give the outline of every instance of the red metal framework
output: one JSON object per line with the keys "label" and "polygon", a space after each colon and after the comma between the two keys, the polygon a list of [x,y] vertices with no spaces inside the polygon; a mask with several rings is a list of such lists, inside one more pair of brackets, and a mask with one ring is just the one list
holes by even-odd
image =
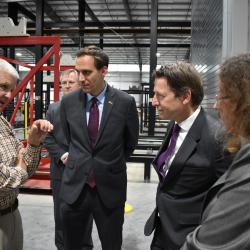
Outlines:
{"label": "red metal framework", "polygon": [[[35,74],[39,71],[54,71],[54,100],[58,102],[59,96],[59,82],[60,60],[60,36],[31,36],[29,37],[0,37],[0,46],[21,46],[25,45],[29,46],[33,45],[51,45],[50,49],[49,49],[37,63],[35,66],[28,65],[19,61],[1,56],[0,57],[12,63],[20,65],[31,69],[26,76],[22,79],[13,93],[10,102],[11,102],[18,93],[21,92],[21,94],[18,99],[17,104],[11,118],[10,123],[13,123],[18,109],[24,94],[27,85],[29,81],[31,85],[31,90],[34,92],[32,84],[34,84],[34,78]],[[47,66],[43,66],[53,55],[54,57],[54,64]],[[30,126],[33,121],[33,105],[30,108]],[[33,104],[33,93],[32,95],[32,105]]]}

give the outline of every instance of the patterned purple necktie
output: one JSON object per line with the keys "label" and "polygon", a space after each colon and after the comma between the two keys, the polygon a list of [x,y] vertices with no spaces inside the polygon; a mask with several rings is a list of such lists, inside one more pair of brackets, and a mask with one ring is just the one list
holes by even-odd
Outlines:
{"label": "patterned purple necktie", "polygon": [[158,170],[161,176],[164,178],[166,173],[166,169],[165,171],[164,168],[165,162],[167,162],[173,153],[175,148],[177,139],[179,134],[180,129],[181,129],[179,125],[176,123],[174,126],[170,140],[170,144],[169,145],[165,151],[161,153],[157,160],[157,164]]}
{"label": "patterned purple necktie", "polygon": [[[97,98],[93,97],[91,101],[92,101],[92,104],[90,108],[89,118],[88,127],[88,132],[91,144],[92,150],[95,148],[95,145],[97,137],[99,125],[99,111],[97,102]],[[94,188],[96,184],[94,174],[93,169],[91,169],[90,172],[88,179],[88,185],[92,188]]]}

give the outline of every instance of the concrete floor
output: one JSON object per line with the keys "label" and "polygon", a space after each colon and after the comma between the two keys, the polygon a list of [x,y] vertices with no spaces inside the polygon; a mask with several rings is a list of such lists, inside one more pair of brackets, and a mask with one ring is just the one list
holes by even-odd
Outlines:
{"label": "concrete floor", "polygon": [[[132,212],[125,214],[125,221],[123,229],[123,250],[142,250],[149,249],[151,237],[145,237],[143,233],[144,225],[147,219],[153,210],[155,201],[155,196],[157,185],[157,177],[154,170],[151,171],[151,183],[143,183],[143,173],[144,169],[142,165],[138,164],[130,163],[128,165],[128,189],[127,202],[134,207],[133,208]],[[53,207],[52,197],[49,195],[42,195],[20,194],[19,197],[20,204],[19,208],[23,219],[24,237],[24,250],[56,250],[54,243],[54,230]],[[101,246],[95,226],[92,234],[95,250],[101,250]]]}

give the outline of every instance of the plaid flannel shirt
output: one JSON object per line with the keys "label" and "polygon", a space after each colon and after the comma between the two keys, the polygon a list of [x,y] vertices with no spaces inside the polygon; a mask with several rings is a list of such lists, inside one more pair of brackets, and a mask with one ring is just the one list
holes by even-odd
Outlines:
{"label": "plaid flannel shirt", "polygon": [[0,210],[9,207],[14,203],[19,191],[18,192],[18,187],[30,176],[34,173],[39,163],[40,159],[40,151],[41,147],[34,147],[28,144],[25,150],[24,148],[23,157],[24,161],[27,167],[27,172],[23,169],[21,167],[17,167],[16,165],[18,153],[19,149],[24,146],[16,137],[9,123],[0,115],[0,177]]}

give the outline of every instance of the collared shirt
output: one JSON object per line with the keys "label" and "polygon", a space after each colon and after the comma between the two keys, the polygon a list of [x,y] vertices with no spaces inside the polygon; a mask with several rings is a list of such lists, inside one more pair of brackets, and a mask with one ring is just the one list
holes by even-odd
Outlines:
{"label": "collared shirt", "polygon": [[16,165],[18,153],[20,149],[23,145],[15,136],[13,131],[9,123],[0,115],[0,139],[1,143],[0,148],[0,210],[10,207],[14,203],[16,198],[18,194],[18,187],[30,176],[34,173],[39,163],[40,157],[40,151],[41,147],[34,147],[30,145],[27,145],[26,149],[23,149],[22,155],[25,163],[27,167],[27,172],[23,169],[21,167],[17,167]]}
{"label": "collared shirt", "polygon": [[187,118],[187,119],[183,121],[179,124],[178,124],[180,127],[181,128],[178,136],[175,148],[173,153],[167,162],[165,162],[165,169],[169,169],[177,153],[186,137],[190,129],[198,115],[200,113],[201,107],[199,106],[192,115]]}
{"label": "collared shirt", "polygon": [[[105,99],[105,95],[107,87],[107,83],[105,81],[105,86],[102,92],[97,96],[96,97],[98,101],[97,104],[98,104],[99,114],[99,125],[100,127],[100,123],[101,121],[102,115]],[[90,109],[92,102],[92,98],[95,97],[88,93],[85,95],[87,95],[87,99],[86,114],[87,125],[88,125],[90,110]]]}

